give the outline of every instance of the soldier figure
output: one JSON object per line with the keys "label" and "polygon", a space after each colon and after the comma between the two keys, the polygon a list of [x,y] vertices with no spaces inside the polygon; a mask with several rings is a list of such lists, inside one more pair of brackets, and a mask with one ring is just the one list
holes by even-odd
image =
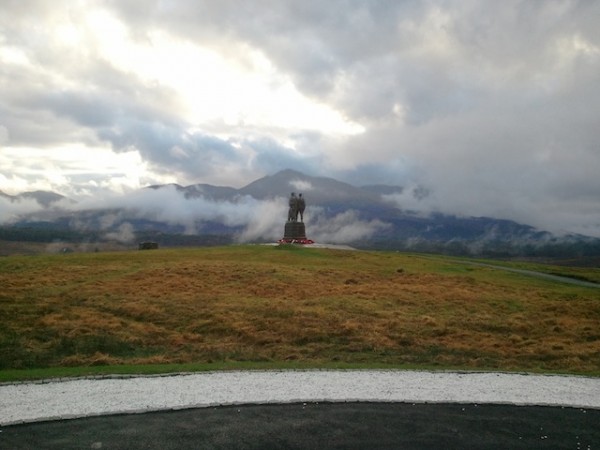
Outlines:
{"label": "soldier figure", "polygon": [[298,212],[300,215],[300,221],[303,222],[303,215],[305,208],[305,201],[302,195],[302,193],[300,193],[297,202],[296,220],[297,222],[298,216]]}
{"label": "soldier figure", "polygon": [[[305,225],[303,221],[303,215],[305,208],[305,200],[300,192],[297,196],[293,191],[289,198],[289,203],[288,218],[284,228],[284,237],[279,241],[280,245],[284,243],[289,244],[311,244],[315,242],[307,238],[306,235]],[[298,218],[300,215],[300,222]]]}
{"label": "soldier figure", "polygon": [[295,221],[297,220],[298,210],[298,198],[296,197],[294,192],[292,192],[289,201],[288,221]]}

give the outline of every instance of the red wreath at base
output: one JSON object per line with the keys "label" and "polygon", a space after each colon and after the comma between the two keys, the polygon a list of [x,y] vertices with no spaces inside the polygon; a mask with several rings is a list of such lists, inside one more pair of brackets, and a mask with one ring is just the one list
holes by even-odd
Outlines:
{"label": "red wreath at base", "polygon": [[283,238],[285,239],[281,239],[277,242],[280,244],[301,244],[303,245],[314,244],[314,241],[310,239],[304,238],[293,239],[291,238]]}

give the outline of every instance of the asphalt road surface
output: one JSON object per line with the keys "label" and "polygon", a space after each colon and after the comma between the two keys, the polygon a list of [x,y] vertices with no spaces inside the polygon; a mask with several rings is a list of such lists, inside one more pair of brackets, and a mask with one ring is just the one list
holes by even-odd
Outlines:
{"label": "asphalt road surface", "polygon": [[600,288],[600,284],[593,282],[581,280],[565,276],[555,275],[541,272],[522,269],[519,269],[496,265],[491,264],[456,260],[455,262],[477,266],[484,267],[511,272],[558,282],[563,283],[571,284],[583,287],[596,288],[596,289]]}
{"label": "asphalt road surface", "polygon": [[265,449],[289,448],[293,449],[360,448],[447,449],[600,449],[600,410],[580,408],[460,404],[356,403],[299,403],[280,405],[257,405],[212,407],[153,413],[103,416],[69,420],[31,423],[1,427],[0,448],[5,449]]}

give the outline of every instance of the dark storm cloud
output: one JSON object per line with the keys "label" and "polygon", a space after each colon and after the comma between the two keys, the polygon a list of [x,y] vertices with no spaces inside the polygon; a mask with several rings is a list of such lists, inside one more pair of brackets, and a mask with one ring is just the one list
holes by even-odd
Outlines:
{"label": "dark storm cloud", "polygon": [[[254,165],[262,170],[264,170],[268,173],[274,173],[285,168],[289,168],[293,167],[296,170],[307,173],[313,173],[318,172],[318,167],[319,163],[317,158],[305,157],[297,154],[292,150],[282,145],[272,138],[264,137],[265,138],[247,140],[243,143],[253,150],[256,155],[253,161]],[[300,141],[304,140],[302,136],[295,136],[296,140]]]}
{"label": "dark storm cloud", "polygon": [[187,133],[180,127],[166,125],[162,122],[148,122],[132,119],[120,121],[116,127],[99,130],[99,136],[108,141],[117,149],[135,148],[140,150],[144,157],[155,165],[158,171],[166,172],[175,170],[179,173],[199,176],[214,170],[221,165],[225,165],[236,157],[236,149],[228,142],[215,137],[198,133]]}

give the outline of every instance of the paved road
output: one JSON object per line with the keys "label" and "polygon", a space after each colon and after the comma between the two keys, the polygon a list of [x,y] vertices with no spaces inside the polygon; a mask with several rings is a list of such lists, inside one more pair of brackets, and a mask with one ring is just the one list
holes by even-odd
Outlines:
{"label": "paved road", "polygon": [[139,448],[182,449],[189,448],[554,448],[588,449],[600,447],[600,378],[550,375],[379,370],[335,371],[312,370],[308,371],[234,371],[142,377],[114,377],[95,379],[49,380],[33,383],[4,383],[0,388],[0,449]]}
{"label": "paved road", "polygon": [[456,263],[466,264],[490,268],[512,272],[544,279],[585,287],[596,288],[600,288],[600,284],[563,276],[555,275],[534,271],[522,269],[511,268],[503,266],[469,261],[463,261],[455,260]]}
{"label": "paved road", "polygon": [[346,448],[459,449],[596,449],[600,447],[600,410],[574,408],[460,404],[354,403],[297,403],[299,404],[233,406],[127,415],[117,415],[9,426],[1,429],[0,448],[7,449],[245,449],[293,448],[301,449]]}

